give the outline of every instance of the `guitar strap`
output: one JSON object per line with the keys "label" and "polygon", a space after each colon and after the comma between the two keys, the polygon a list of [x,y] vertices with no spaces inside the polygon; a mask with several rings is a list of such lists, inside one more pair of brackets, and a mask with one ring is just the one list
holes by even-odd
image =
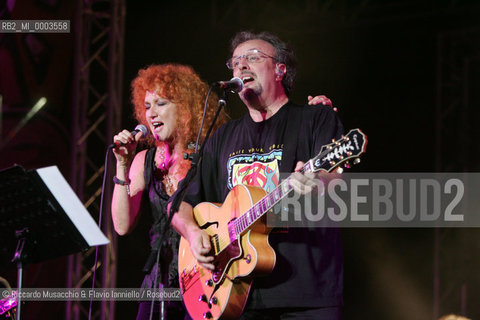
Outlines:
{"label": "guitar strap", "polygon": [[284,137],[284,144],[282,158],[282,162],[280,167],[282,172],[293,172],[297,161],[302,160],[298,156],[302,150],[300,146],[300,131],[302,127],[303,113],[304,115],[303,108],[305,107],[297,105],[291,104],[290,103],[288,113],[288,120]]}

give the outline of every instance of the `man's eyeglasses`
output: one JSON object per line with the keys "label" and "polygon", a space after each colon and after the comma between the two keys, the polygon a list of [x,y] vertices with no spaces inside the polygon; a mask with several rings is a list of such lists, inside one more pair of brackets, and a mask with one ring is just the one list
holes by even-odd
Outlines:
{"label": "man's eyeglasses", "polygon": [[268,55],[256,49],[254,49],[249,51],[245,54],[240,56],[234,57],[230,59],[226,62],[226,66],[230,69],[232,70],[236,68],[239,64],[241,59],[244,58],[249,63],[258,63],[262,62],[266,58],[271,58],[275,60],[276,59],[272,56]]}

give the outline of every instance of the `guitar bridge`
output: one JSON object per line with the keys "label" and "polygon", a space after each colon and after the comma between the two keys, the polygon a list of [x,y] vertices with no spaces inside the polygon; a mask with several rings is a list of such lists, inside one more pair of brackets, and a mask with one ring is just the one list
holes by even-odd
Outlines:
{"label": "guitar bridge", "polygon": [[201,276],[199,268],[195,265],[192,270],[188,272],[185,270],[182,272],[180,276],[181,280],[180,282],[183,293],[184,292],[188,291],[188,290],[193,284],[199,280]]}

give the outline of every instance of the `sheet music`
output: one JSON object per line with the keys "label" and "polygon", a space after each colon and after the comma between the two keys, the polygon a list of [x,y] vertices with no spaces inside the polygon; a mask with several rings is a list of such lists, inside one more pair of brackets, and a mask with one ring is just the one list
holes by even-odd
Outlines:
{"label": "sheet music", "polygon": [[57,166],[51,166],[49,167],[41,168],[36,170],[39,175],[57,200],[86,241],[89,246],[94,246],[109,244],[109,239],[105,236],[89,213],[79,199],[71,187],[60,172]]}

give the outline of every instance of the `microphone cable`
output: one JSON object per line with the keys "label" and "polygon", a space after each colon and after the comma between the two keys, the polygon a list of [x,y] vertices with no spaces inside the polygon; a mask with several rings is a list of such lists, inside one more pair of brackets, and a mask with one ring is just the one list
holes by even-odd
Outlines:
{"label": "microphone cable", "polygon": [[[104,167],[104,172],[103,176],[100,200],[99,217],[98,224],[100,231],[102,225],[104,198],[104,193],[106,182],[106,177],[108,170],[107,171],[108,165],[108,157],[110,153],[111,148],[107,148],[107,151],[105,156]],[[95,255],[93,271],[92,278],[92,293],[95,288],[96,273],[97,269],[99,250],[99,246],[96,246],[95,251]],[[88,320],[91,320],[93,305],[93,293],[89,305]]]}
{"label": "microphone cable", "polygon": [[197,135],[197,139],[196,139],[194,152],[197,153],[198,149],[199,142],[201,135],[202,130],[204,125],[206,112],[208,105],[208,103],[209,97],[213,88],[213,86],[210,86],[210,87],[205,100],[203,114],[199,130]]}

